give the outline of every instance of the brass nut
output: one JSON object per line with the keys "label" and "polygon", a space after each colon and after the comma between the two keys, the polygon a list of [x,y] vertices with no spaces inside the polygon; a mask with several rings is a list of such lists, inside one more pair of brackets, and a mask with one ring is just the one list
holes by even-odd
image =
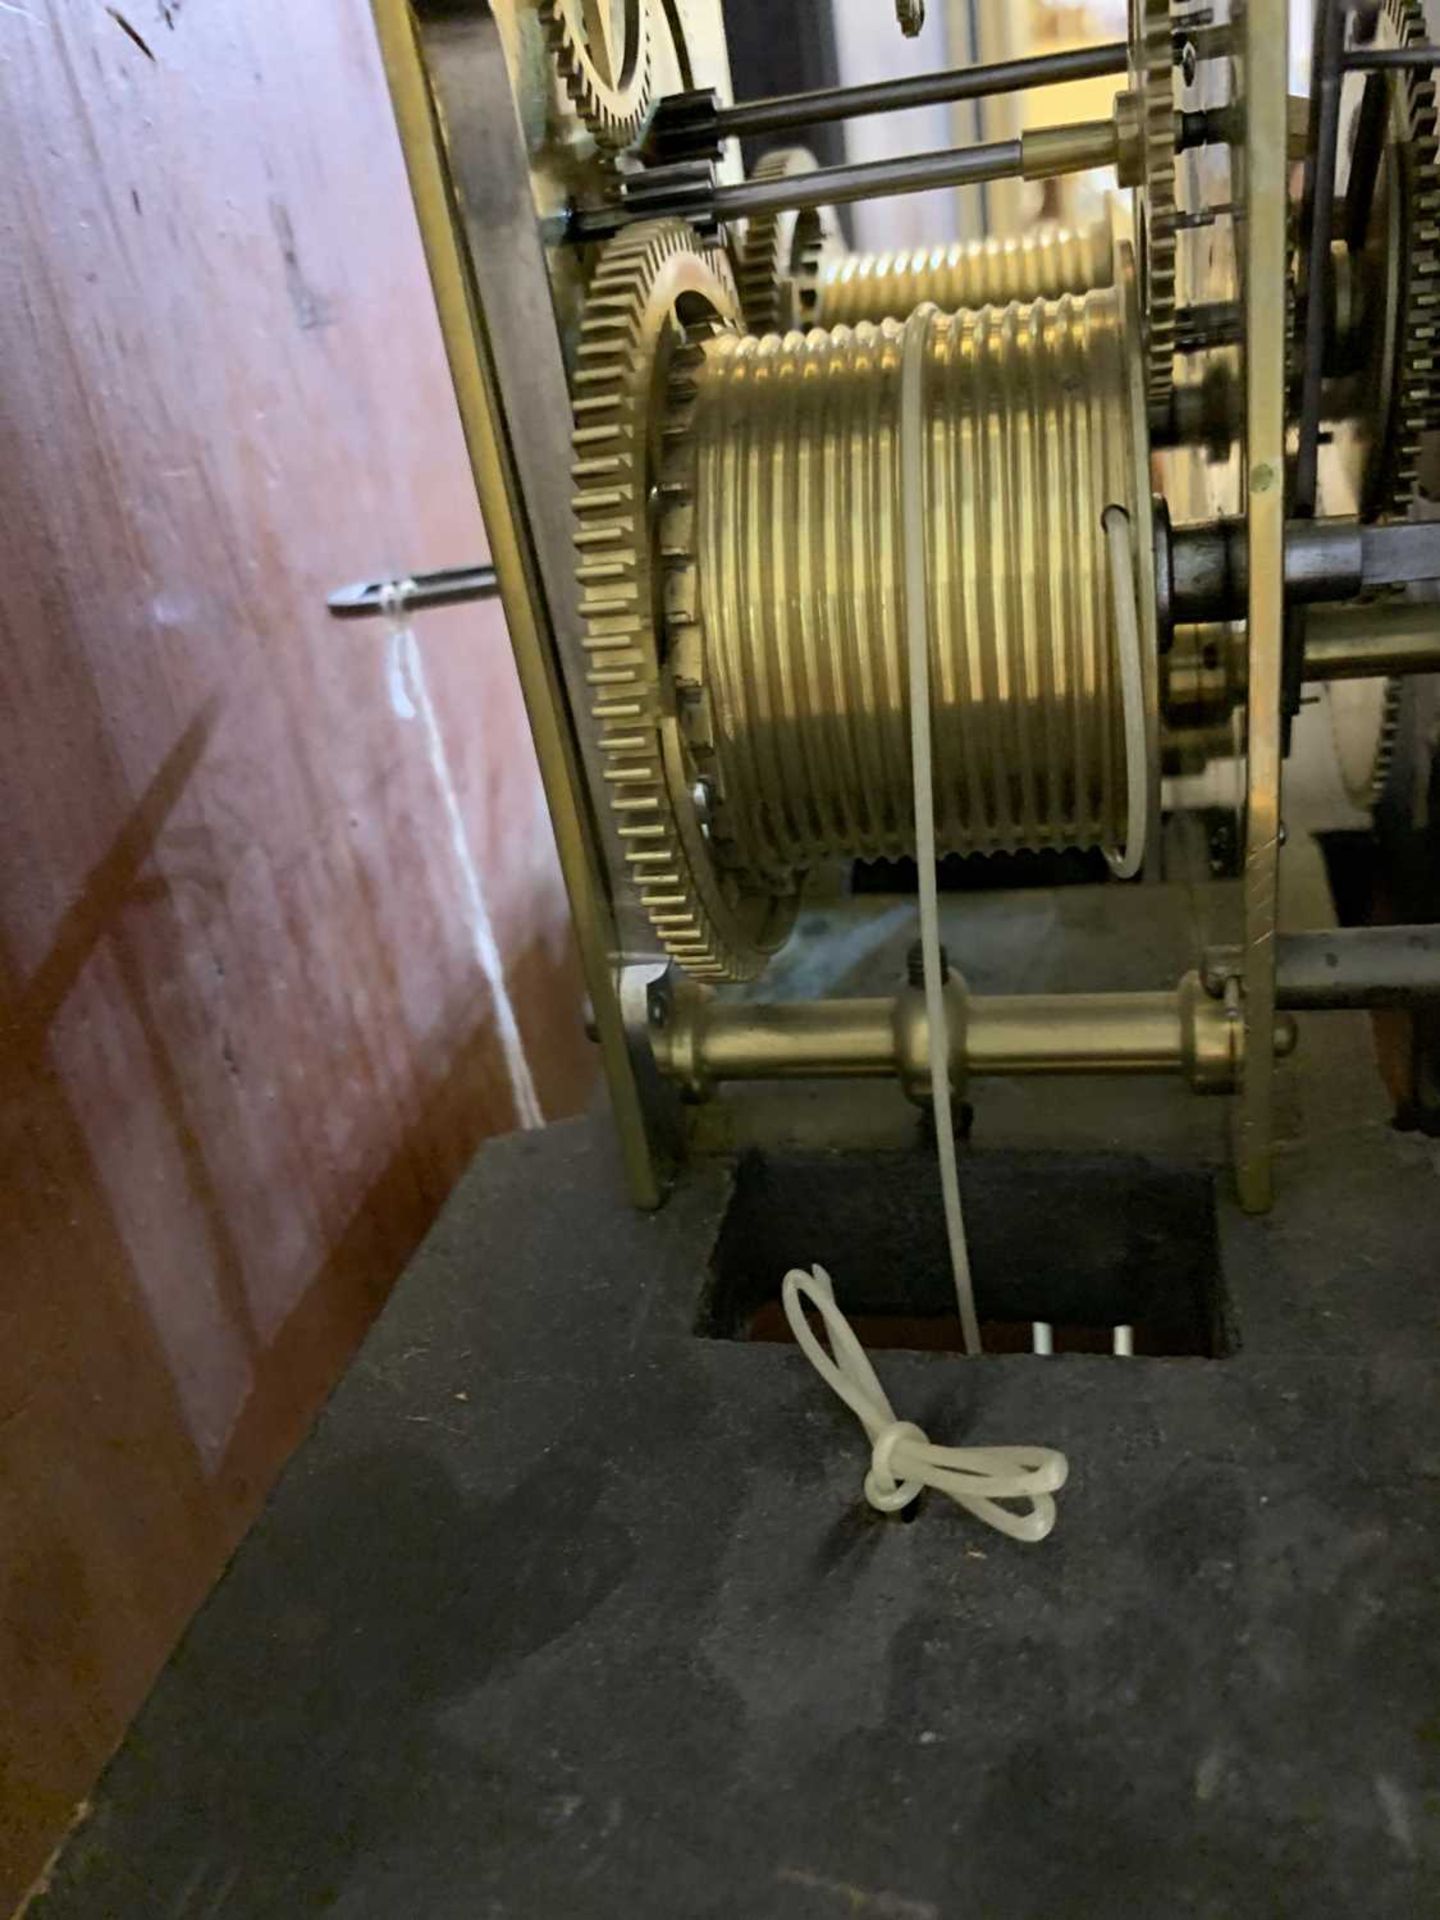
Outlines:
{"label": "brass nut", "polygon": [[1116,141],[1115,159],[1118,185],[1122,188],[1140,187],[1144,178],[1146,149],[1144,112],[1138,91],[1126,90],[1116,96],[1114,106]]}
{"label": "brass nut", "polygon": [[1233,1093],[1238,1084],[1243,1046],[1243,1024],[1228,1002],[1208,995],[1199,971],[1192,971],[1183,976],[1178,987],[1183,1049],[1187,1075],[1193,1090],[1203,1093]]}

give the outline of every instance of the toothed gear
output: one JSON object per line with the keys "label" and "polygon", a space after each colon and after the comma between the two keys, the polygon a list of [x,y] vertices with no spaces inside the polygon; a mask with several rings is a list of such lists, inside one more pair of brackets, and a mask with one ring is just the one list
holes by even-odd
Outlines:
{"label": "toothed gear", "polygon": [[[601,147],[613,151],[630,146],[642,128],[651,103],[653,47],[649,0],[623,0],[617,21],[608,0],[539,0],[539,12],[558,72],[581,119]],[[614,44],[617,27],[621,44]]]}
{"label": "toothed gear", "polygon": [[[1392,158],[1403,184],[1399,226],[1404,254],[1395,309],[1390,317],[1393,358],[1388,416],[1379,435],[1374,463],[1366,478],[1363,506],[1367,514],[1404,514],[1414,494],[1423,435],[1440,431],[1440,186],[1440,153],[1437,149],[1437,96],[1431,68],[1406,68],[1393,73],[1391,94]],[[1394,43],[1401,46],[1430,44],[1420,0],[1384,0],[1383,15]]]}
{"label": "toothed gear", "polygon": [[1175,143],[1174,44],[1169,0],[1131,0],[1131,44],[1135,86],[1140,93],[1143,131],[1143,178],[1136,194],[1137,249],[1146,337],[1146,388],[1151,422],[1167,418],[1173,389],[1176,342],[1176,278],[1177,216]]}
{"label": "toothed gear", "polygon": [[667,410],[693,396],[699,339],[725,327],[739,332],[738,301],[723,254],[707,252],[691,228],[674,219],[636,224],[606,244],[589,288],[574,381],[574,467],[577,567],[592,706],[607,787],[634,882],[661,944],[694,978],[716,980],[753,979],[785,932],[792,907],[749,893],[719,865],[693,792],[702,777],[677,710],[687,697],[686,661],[663,657],[662,596],[670,591],[660,567],[651,505],[684,510],[683,488],[664,470],[684,432]]}
{"label": "toothed gear", "polygon": [[[1427,437],[1440,433],[1440,151],[1437,141],[1437,95],[1431,68],[1395,70],[1389,83],[1389,138],[1364,250],[1386,282],[1383,309],[1369,331],[1371,357],[1365,371],[1368,393],[1361,410],[1362,455],[1357,484],[1362,517],[1403,517],[1414,509],[1421,456]],[[1405,684],[1392,678],[1385,684],[1371,772],[1349,782],[1353,799],[1376,804],[1391,774]],[[1385,42],[1399,46],[1430,44],[1420,0],[1383,0],[1382,17]]]}
{"label": "toothed gear", "polygon": [[[747,219],[735,256],[736,277],[746,328],[757,335],[813,325],[818,312],[820,272],[828,251],[839,243],[838,228],[829,209],[777,210]],[[756,182],[780,180],[816,170],[818,163],[811,151],[799,146],[774,149],[758,162],[751,178]]]}
{"label": "toothed gear", "polygon": [[1386,680],[1379,734],[1370,786],[1369,798],[1372,805],[1378,803],[1383,796],[1395,759],[1404,693],[1404,681],[1398,678]]}
{"label": "toothed gear", "polygon": [[1333,681],[1326,687],[1326,705],[1337,771],[1347,799],[1358,809],[1372,809],[1382,796],[1394,757],[1398,726],[1400,681]]}

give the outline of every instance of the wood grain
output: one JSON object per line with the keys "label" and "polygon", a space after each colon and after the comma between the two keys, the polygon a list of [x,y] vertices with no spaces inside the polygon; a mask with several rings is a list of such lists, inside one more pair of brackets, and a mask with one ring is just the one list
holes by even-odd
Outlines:
{"label": "wood grain", "polygon": [[498,611],[429,614],[410,653],[373,624],[335,626],[322,610],[328,587],[382,567],[450,565],[485,553],[365,0],[9,0],[1,7],[0,514],[6,531],[0,666],[0,1911],[33,1877],[479,1138],[581,1104],[592,1076],[559,874]]}

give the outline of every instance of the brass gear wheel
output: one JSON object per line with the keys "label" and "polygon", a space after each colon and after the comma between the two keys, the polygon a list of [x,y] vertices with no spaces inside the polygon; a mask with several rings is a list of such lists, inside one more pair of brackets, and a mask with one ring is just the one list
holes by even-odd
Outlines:
{"label": "brass gear wheel", "polygon": [[708,252],[687,224],[670,218],[629,227],[604,248],[591,283],[580,337],[574,385],[574,494],[577,564],[592,707],[612,807],[638,894],[666,951],[698,979],[741,980],[754,977],[787,933],[794,904],[748,895],[715,862],[698,776],[676,713],[685,692],[675,663],[662,658],[664,581],[657,563],[654,517],[669,486],[661,471],[667,439],[674,439],[666,403],[685,396],[686,369],[699,358],[697,340],[722,329],[739,332],[738,302],[723,255]]}
{"label": "brass gear wheel", "polygon": [[[829,209],[779,210],[747,219],[735,256],[736,279],[745,325],[750,332],[760,335],[813,325],[817,317],[821,275],[826,257],[841,246],[838,227]],[[810,150],[798,146],[775,149],[760,158],[751,177],[756,182],[784,179],[816,170],[818,162]]]}
{"label": "brass gear wheel", "polygon": [[[1437,148],[1437,97],[1430,68],[1397,69],[1391,81],[1390,195],[1398,202],[1389,224],[1391,245],[1400,255],[1387,263],[1395,282],[1387,313],[1378,406],[1384,412],[1374,423],[1373,450],[1362,481],[1362,510],[1367,516],[1404,514],[1413,496],[1423,435],[1440,431],[1440,152]],[[1383,16],[1395,45],[1425,45],[1430,41],[1420,0],[1383,0]]]}
{"label": "brass gear wheel", "polygon": [[1378,803],[1382,797],[1395,760],[1405,686],[1405,682],[1398,678],[1390,678],[1385,684],[1379,737],[1371,783],[1370,799],[1372,804]]}
{"label": "brass gear wheel", "polygon": [[[1362,310],[1363,330],[1371,351],[1361,366],[1355,485],[1362,518],[1403,517],[1412,512],[1426,439],[1440,432],[1440,148],[1437,144],[1437,95],[1430,68],[1406,68],[1389,75],[1388,138],[1362,251],[1371,276],[1381,290],[1373,311]],[[1405,693],[1403,681],[1388,680],[1372,717],[1376,742],[1368,762],[1347,738],[1346,789],[1357,804],[1377,804],[1390,776]],[[1430,38],[1420,0],[1383,0],[1381,17],[1387,42],[1396,46],[1427,45]]]}
{"label": "brass gear wheel", "polygon": [[1330,682],[1326,691],[1331,737],[1341,784],[1350,803],[1358,809],[1372,810],[1381,798],[1394,759],[1403,681],[1393,678],[1384,682],[1378,680]]}
{"label": "brass gear wheel", "polygon": [[637,137],[651,104],[653,49],[649,0],[560,0],[539,0],[539,12],[557,69],[578,114],[600,147],[612,151],[623,149]]}
{"label": "brass gear wheel", "polygon": [[1135,90],[1139,93],[1143,142],[1143,176],[1136,194],[1136,236],[1141,298],[1146,340],[1146,387],[1151,423],[1167,417],[1173,388],[1176,341],[1176,281],[1177,219],[1175,140],[1174,55],[1170,0],[1130,0],[1130,47]]}

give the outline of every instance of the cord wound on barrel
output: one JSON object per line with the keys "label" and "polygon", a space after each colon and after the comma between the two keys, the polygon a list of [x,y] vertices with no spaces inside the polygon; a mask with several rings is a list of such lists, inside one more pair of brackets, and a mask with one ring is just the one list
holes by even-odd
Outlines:
{"label": "cord wound on barrel", "polygon": [[[761,875],[792,872],[825,857],[888,857],[915,850],[904,613],[896,588],[903,562],[900,408],[903,326],[891,321],[761,338],[725,334],[704,342],[688,425],[694,469],[691,575],[680,598],[697,632],[705,772],[713,785],[716,844],[731,867]],[[1115,288],[933,317],[925,346],[924,501],[937,850],[954,852],[1123,844],[1127,823],[1124,715],[1102,516],[1109,502],[1131,506],[1136,464],[1121,301]]]}

